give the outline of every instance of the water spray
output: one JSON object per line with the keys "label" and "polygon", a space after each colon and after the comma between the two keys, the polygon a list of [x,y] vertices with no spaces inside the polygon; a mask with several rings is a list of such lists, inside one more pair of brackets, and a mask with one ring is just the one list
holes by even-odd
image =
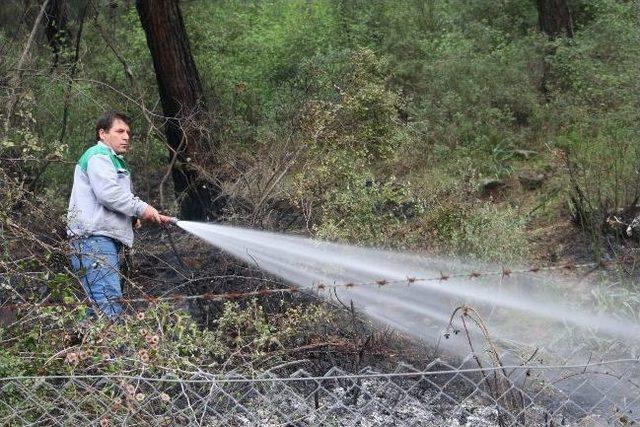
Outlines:
{"label": "water spray", "polygon": [[[390,315],[405,324],[405,328],[415,335],[425,338],[425,325],[438,325],[441,331],[444,327],[438,319],[447,318],[456,306],[468,304],[488,313],[492,313],[488,320],[496,334],[503,335],[509,340],[522,340],[523,332],[539,326],[542,320],[555,324],[555,330],[565,330],[569,327],[627,339],[640,339],[640,325],[634,321],[604,314],[598,310],[578,306],[565,286],[549,276],[516,275],[502,267],[498,269],[509,273],[497,278],[477,273],[486,270],[487,266],[446,258],[419,255],[339,244],[302,237],[222,225],[176,220],[181,228],[232,255],[301,287],[312,291],[338,284],[370,282],[382,284],[407,282],[406,286],[381,286],[377,287],[349,286],[340,287],[338,295],[352,301],[366,313],[385,313],[385,320]],[[414,281],[407,278],[447,277],[446,281]],[[538,328],[536,339],[546,329]],[[513,325],[518,325],[518,333],[514,334]],[[429,338],[440,337],[438,333]]]}
{"label": "water spray", "polygon": [[[538,269],[520,269],[462,261],[457,259],[397,252],[321,241],[303,237],[216,224],[199,223],[172,218],[171,223],[243,261],[322,297],[353,305],[376,322],[418,338],[445,353],[466,357],[469,353],[469,340],[479,338],[458,334],[449,334],[450,330],[464,330],[460,324],[451,324],[452,314],[457,307],[471,307],[484,318],[482,324],[503,359],[513,363],[530,354],[546,361],[570,361],[574,363],[589,363],[593,353],[584,343],[591,342],[612,347],[614,342],[621,350],[611,357],[624,357],[633,348],[626,344],[640,341],[640,323],[630,318],[624,318],[614,313],[608,314],[584,301],[580,302],[569,279],[562,281],[559,275],[544,274]],[[570,389],[572,384],[567,382],[562,385]],[[498,274],[486,274],[487,271],[498,271]],[[379,286],[364,286],[365,282]]]}

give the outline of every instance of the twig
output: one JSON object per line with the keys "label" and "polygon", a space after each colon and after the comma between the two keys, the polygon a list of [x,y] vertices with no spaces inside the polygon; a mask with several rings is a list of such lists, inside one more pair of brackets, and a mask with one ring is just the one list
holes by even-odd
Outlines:
{"label": "twig", "polygon": [[16,66],[16,72],[12,77],[9,83],[10,96],[7,104],[7,108],[4,126],[5,133],[8,132],[10,125],[14,107],[17,101],[16,93],[16,89],[20,81],[22,74],[21,70],[27,57],[29,51],[37,33],[46,10],[49,0],[44,0],[44,1],[37,16],[31,31],[20,58]]}

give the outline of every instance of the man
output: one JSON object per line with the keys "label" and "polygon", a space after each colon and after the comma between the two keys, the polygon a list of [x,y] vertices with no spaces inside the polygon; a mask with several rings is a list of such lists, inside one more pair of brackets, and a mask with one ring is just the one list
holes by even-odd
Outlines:
{"label": "man", "polygon": [[71,242],[72,252],[71,261],[73,269],[78,273],[85,291],[91,300],[101,312],[111,319],[115,319],[123,310],[119,300],[122,296],[120,280],[120,267],[119,254],[123,244],[130,248],[133,243],[133,223],[137,218],[158,224],[169,224],[171,217],[161,215],[155,208],[133,195],[130,172],[122,156],[130,150],[130,120],[126,115],[116,112],[107,112],[98,119],[96,126],[97,143],[83,153],[75,168],[73,187],[70,198],[68,216],[68,232]]}

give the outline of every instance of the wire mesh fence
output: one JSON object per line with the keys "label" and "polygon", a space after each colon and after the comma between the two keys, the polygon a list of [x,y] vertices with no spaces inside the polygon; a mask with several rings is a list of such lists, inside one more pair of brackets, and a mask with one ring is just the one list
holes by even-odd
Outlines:
{"label": "wire mesh fence", "polygon": [[575,365],[551,366],[503,366],[495,368],[479,368],[467,363],[456,366],[438,358],[421,370],[402,363],[384,373],[369,367],[353,373],[334,367],[320,375],[304,369],[282,374],[271,372],[249,375],[237,373],[211,374],[203,372],[125,375],[78,375],[35,377],[7,377],[0,379],[0,424],[5,425],[222,425],[228,426],[269,425],[305,426],[309,425],[372,426],[401,425],[419,426],[466,425],[472,426],[571,425],[626,425],[639,421],[640,390],[634,380],[640,370],[640,360],[631,359]]}

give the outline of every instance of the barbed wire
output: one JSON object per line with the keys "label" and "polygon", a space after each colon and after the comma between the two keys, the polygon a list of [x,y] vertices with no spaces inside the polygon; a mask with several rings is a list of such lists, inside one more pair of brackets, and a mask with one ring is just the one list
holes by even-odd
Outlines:
{"label": "barbed wire", "polygon": [[[404,279],[382,279],[358,282],[335,283],[331,284],[323,283],[315,283],[309,286],[302,286],[294,285],[287,287],[272,289],[265,288],[257,290],[244,292],[227,292],[219,293],[211,292],[196,294],[175,294],[163,296],[147,296],[132,298],[115,298],[107,300],[108,302],[134,305],[138,303],[154,304],[169,302],[191,301],[195,300],[212,301],[231,300],[254,297],[259,297],[282,293],[297,293],[303,291],[314,291],[321,292],[342,289],[349,289],[357,287],[383,287],[395,285],[411,285],[423,282],[442,282],[454,279],[476,279],[486,277],[500,277],[505,278],[517,275],[532,274],[562,270],[572,271],[582,269],[604,269],[613,263],[608,261],[595,262],[578,264],[573,262],[550,266],[537,266],[520,269],[509,269],[505,267],[496,271],[483,271],[473,270],[462,273],[440,273],[439,275],[430,277],[408,277]],[[2,308],[14,310],[26,308],[65,307],[77,307],[92,304],[87,299],[80,301],[50,302],[23,302],[0,305]]]}
{"label": "barbed wire", "polygon": [[[386,378],[399,378],[417,376],[434,376],[463,373],[474,373],[510,370],[555,370],[559,369],[576,370],[582,370],[585,374],[594,372],[587,371],[588,368],[617,365],[628,363],[635,364],[640,364],[640,358],[623,358],[576,364],[519,365],[488,366],[473,368],[455,368],[435,370],[417,370],[407,364],[407,368],[414,369],[410,372],[400,372],[382,373],[378,372],[364,373],[352,373],[340,375],[306,376],[294,376],[279,378],[279,381],[291,382],[311,380],[315,381],[349,379]],[[195,376],[204,376],[204,379],[175,378],[167,377],[157,378],[140,375],[110,374],[109,377],[119,379],[142,380],[168,382],[175,381],[201,383],[216,380],[228,382],[238,382],[255,383],[273,381],[273,378],[249,377],[238,374],[234,377],[232,373],[216,374],[200,371],[190,372]],[[0,382],[5,381],[29,379],[69,379],[73,378],[84,379],[95,379],[104,377],[106,375],[89,375],[75,374],[73,375],[33,375],[0,377]],[[436,359],[429,364],[431,366],[443,363],[441,359]]]}
{"label": "barbed wire", "polygon": [[522,274],[547,272],[561,270],[574,270],[588,268],[606,268],[612,263],[607,261],[596,262],[579,264],[573,263],[568,263],[552,266],[535,266],[530,268],[520,269],[511,269],[504,267],[498,271],[481,271],[473,270],[462,273],[448,273],[440,272],[440,276],[424,277],[413,277],[409,276],[405,279],[390,280],[382,279],[364,282],[353,283],[335,284],[328,285],[323,283],[319,283],[314,286],[320,290],[325,288],[344,287],[350,287],[366,285],[371,285],[384,286],[394,284],[411,284],[420,282],[435,281],[446,281],[450,279],[462,278],[471,279],[485,277],[508,277],[513,275]]}

